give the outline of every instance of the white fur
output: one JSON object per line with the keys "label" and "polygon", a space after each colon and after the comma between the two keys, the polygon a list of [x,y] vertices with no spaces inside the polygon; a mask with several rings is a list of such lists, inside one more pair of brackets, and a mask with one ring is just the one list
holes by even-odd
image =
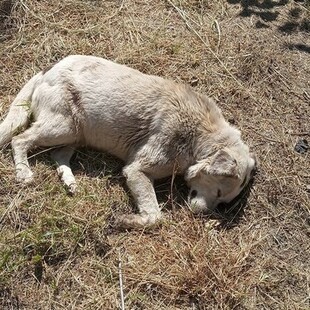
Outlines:
{"label": "white fur", "polygon": [[219,109],[211,99],[196,93],[188,87],[155,76],[145,75],[138,71],[104,59],[91,56],[69,56],[50,68],[35,75],[22,89],[12,104],[9,113],[0,126],[0,146],[12,141],[17,178],[21,182],[31,182],[34,176],[28,164],[27,153],[31,148],[38,146],[63,146],[53,152],[52,156],[58,164],[57,172],[70,192],[74,193],[77,186],[69,164],[75,147],[84,145],[113,154],[126,162],[124,170],[128,185],[137,203],[140,213],[124,216],[120,221],[124,227],[135,227],[153,224],[162,217],[153,186],[153,180],[171,175],[177,167],[177,173],[184,174],[191,191],[190,205],[195,212],[213,209],[221,201],[229,201],[239,194],[242,189],[240,185],[246,177],[245,185],[249,180],[251,171],[255,165],[248,148],[242,141],[238,130],[230,126],[224,119]]}

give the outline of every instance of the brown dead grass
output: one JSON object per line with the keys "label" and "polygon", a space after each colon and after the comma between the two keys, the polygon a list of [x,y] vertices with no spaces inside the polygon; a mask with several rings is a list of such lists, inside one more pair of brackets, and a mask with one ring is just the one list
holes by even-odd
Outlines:
{"label": "brown dead grass", "polygon": [[302,155],[293,150],[298,138],[309,138],[310,100],[309,1],[242,1],[234,0],[206,1],[202,0],[140,1],[59,1],[1,0],[0,5],[0,114],[4,116],[10,103],[23,84],[37,71],[69,54],[93,54],[124,63],[147,73],[160,75],[190,84],[197,90],[213,97],[218,103],[226,117],[236,124],[259,158],[260,169],[245,208],[239,212],[221,212],[213,219],[195,218],[184,208],[179,208],[178,200],[184,193],[184,186],[180,180],[171,187],[169,180],[157,186],[161,202],[165,205],[166,220],[160,227],[144,232],[119,232],[112,225],[118,213],[130,212],[132,205],[120,173],[121,163],[105,154],[81,149],[73,160],[73,165],[80,187],[80,193],[74,197],[68,197],[57,178],[52,163],[44,152],[31,160],[37,178],[34,186],[22,188],[15,183],[10,148],[0,153],[0,216],[1,222],[0,247],[0,307],[7,309],[116,309],[120,308],[119,257],[122,263],[123,285],[126,309],[309,309],[310,256],[309,241],[309,153]]}

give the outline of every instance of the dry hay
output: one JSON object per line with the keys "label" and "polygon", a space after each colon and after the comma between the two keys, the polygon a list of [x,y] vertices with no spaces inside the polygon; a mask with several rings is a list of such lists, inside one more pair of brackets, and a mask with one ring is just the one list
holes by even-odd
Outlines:
{"label": "dry hay", "polygon": [[198,91],[208,94],[218,102],[227,118],[241,129],[244,137],[256,152],[260,162],[260,169],[244,209],[220,212],[213,219],[195,218],[176,201],[185,191],[181,180],[171,186],[169,180],[156,186],[160,199],[165,206],[166,221],[159,228],[142,232],[119,232],[112,225],[117,214],[130,211],[132,205],[120,173],[121,163],[107,155],[81,149],[72,161],[81,190],[76,197],[68,197],[55,175],[53,164],[43,150],[31,157],[31,163],[36,174],[36,184],[31,187],[20,188],[15,182],[10,148],[0,153],[0,210],[1,214],[0,307],[7,309],[116,309],[120,308],[119,257],[122,263],[123,287],[126,309],[309,309],[309,252],[309,153],[299,154],[293,150],[299,138],[309,139],[310,95],[310,80],[309,1],[174,0],[160,1],[94,1],[1,0],[0,5],[0,115],[4,115],[10,103],[22,85],[37,71],[69,54],[92,54],[115,60],[151,74],[156,74],[190,84]]}

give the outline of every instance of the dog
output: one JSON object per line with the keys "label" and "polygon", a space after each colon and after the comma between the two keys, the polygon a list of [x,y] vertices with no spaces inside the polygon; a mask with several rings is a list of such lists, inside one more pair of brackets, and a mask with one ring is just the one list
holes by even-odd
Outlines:
{"label": "dog", "polygon": [[190,189],[188,203],[194,214],[212,210],[221,202],[229,202],[237,196],[248,183],[256,164],[255,158],[241,138],[240,131],[226,122],[220,110],[210,98],[196,92],[188,86],[155,76],[147,75],[126,66],[94,56],[71,55],[32,77],[21,90],[13,102],[6,117],[0,126],[0,147],[11,142],[18,182],[29,183],[34,179],[27,158],[27,152],[34,147],[58,147],[51,154],[57,165],[58,174],[70,193],[75,193],[77,185],[69,163],[76,147],[86,146],[112,154],[125,162],[123,173],[140,213],[125,215],[118,222],[125,228],[143,227],[155,224],[161,219],[162,215],[154,190],[153,181],[174,174],[183,174]]}

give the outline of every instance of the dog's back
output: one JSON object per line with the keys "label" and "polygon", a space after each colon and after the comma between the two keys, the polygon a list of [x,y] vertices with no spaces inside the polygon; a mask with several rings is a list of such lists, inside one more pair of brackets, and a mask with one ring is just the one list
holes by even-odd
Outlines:
{"label": "dog's back", "polygon": [[150,137],[155,135],[158,143],[165,144],[167,155],[176,156],[178,152],[186,152],[186,145],[188,145],[188,151],[192,150],[195,137],[203,125],[208,132],[214,130],[214,126],[222,119],[221,114],[212,101],[197,94],[187,87],[159,77],[144,74],[136,70],[100,58],[89,56],[70,56],[58,63],[43,75],[42,83],[36,91],[34,98],[34,113],[47,113],[47,105],[51,105],[49,113],[66,113],[72,118],[76,132],[76,144],[85,144],[98,149],[107,151],[126,161],[130,153],[146,142]]}

